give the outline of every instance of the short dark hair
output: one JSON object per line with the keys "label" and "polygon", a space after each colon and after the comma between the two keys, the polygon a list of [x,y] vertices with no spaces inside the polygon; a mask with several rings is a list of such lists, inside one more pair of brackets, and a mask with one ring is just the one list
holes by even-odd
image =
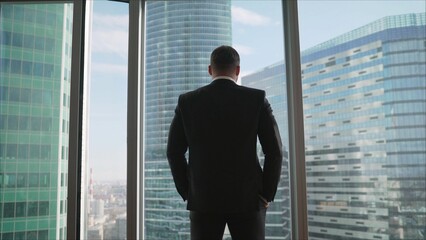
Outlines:
{"label": "short dark hair", "polygon": [[222,46],[215,48],[211,54],[210,60],[210,64],[215,70],[222,71],[227,71],[232,69],[240,65],[240,58],[238,52],[233,48],[229,46],[222,45]]}

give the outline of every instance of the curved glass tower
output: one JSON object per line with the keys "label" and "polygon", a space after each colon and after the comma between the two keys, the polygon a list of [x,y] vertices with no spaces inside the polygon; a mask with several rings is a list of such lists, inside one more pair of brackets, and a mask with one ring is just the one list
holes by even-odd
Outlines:
{"label": "curved glass tower", "polygon": [[189,239],[189,220],[186,209],[186,204],[176,192],[169,168],[166,156],[166,148],[169,126],[173,117],[178,97],[182,93],[189,91],[210,83],[211,78],[208,74],[209,57],[213,49],[221,45],[232,45],[231,1],[151,1],[147,5],[146,28],[145,113],[145,187],[145,239]]}

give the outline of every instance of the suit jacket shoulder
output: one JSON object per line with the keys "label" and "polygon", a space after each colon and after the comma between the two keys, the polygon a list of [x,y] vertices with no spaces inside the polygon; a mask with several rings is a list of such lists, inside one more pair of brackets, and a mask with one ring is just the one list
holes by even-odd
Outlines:
{"label": "suit jacket shoulder", "polygon": [[[224,81],[223,79],[224,84],[217,84],[214,82],[204,86],[188,92],[184,93],[179,96],[179,103],[182,101],[190,101],[198,97],[207,92],[211,92],[216,90],[220,92],[220,88],[225,86],[228,90],[232,90],[233,95],[234,94],[243,95],[252,98],[261,98],[261,99],[265,98],[266,94],[264,90],[243,86],[233,83],[228,80]],[[213,80],[218,82],[223,80],[215,80]]]}

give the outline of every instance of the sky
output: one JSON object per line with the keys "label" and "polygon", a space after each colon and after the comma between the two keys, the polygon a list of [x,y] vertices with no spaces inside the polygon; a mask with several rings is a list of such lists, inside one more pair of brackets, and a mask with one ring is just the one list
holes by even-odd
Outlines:
{"label": "sky", "polygon": [[[91,71],[89,93],[89,167],[93,168],[93,181],[114,180],[122,180],[126,178],[126,144],[127,84],[127,69],[128,5],[124,3],[99,0],[93,0],[93,14],[91,56]],[[300,42],[301,50],[309,48],[347,32],[360,27],[385,16],[409,13],[426,12],[425,0],[406,0],[402,1],[386,0],[377,1],[365,0],[350,1],[346,0],[325,1],[321,0],[298,0]],[[233,45],[241,55],[241,72],[242,76],[259,70],[284,59],[281,4],[276,0],[233,0],[232,5],[232,11]]]}

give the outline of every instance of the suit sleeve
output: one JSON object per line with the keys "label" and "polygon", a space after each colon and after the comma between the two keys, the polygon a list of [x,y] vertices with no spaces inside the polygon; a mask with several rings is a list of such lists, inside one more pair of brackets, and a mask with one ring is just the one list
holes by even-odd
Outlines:
{"label": "suit sleeve", "polygon": [[261,110],[258,131],[258,137],[265,157],[263,171],[263,186],[261,195],[269,202],[273,201],[276,193],[278,184],[280,179],[282,162],[282,144],[280,135],[278,127],[275,119],[272,113],[271,107],[267,99],[264,96],[263,105]]}
{"label": "suit sleeve", "polygon": [[178,104],[175,111],[175,115],[172,121],[169,132],[167,147],[167,156],[169,164],[175,184],[176,188],[178,192],[185,201],[188,196],[188,190],[187,167],[187,161],[185,156],[188,146],[184,130],[180,109]]}

